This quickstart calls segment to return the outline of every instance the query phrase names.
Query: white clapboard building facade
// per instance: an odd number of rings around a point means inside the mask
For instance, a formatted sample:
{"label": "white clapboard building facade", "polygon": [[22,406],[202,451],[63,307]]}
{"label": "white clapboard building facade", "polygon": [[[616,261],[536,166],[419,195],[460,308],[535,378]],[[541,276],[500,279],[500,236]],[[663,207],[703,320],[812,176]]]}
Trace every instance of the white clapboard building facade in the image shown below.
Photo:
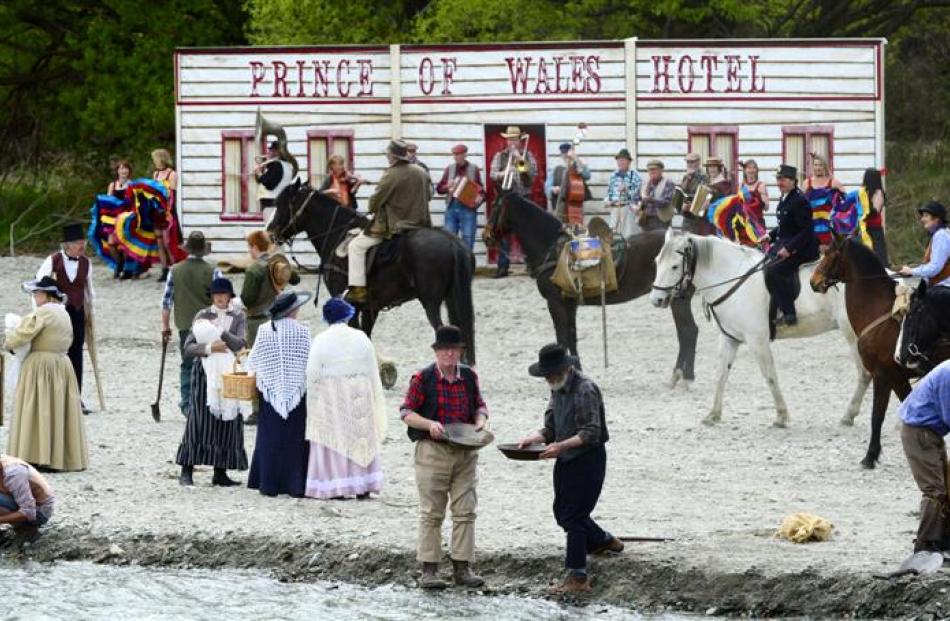
{"label": "white clapboard building facade", "polygon": [[[418,144],[419,158],[429,166],[436,183],[456,143],[468,145],[469,159],[485,170],[506,126],[517,125],[532,135],[530,150],[538,154],[543,173],[553,168],[559,159],[558,144],[574,139],[580,122],[589,126],[577,153],[590,164],[592,200],[585,205],[585,215],[603,214],[602,202],[617,150],[626,146],[644,178],[647,160],[662,159],[667,175],[678,181],[685,168],[684,157],[688,152],[721,156],[734,175],[737,160],[755,158],[776,202],[773,171],[784,161],[807,173],[811,151],[828,156],[835,175],[850,189],[860,183],[865,167],[884,168],[883,39],[783,40],[625,40],[621,41],[336,47],[256,47],[177,50],[175,57],[176,119],[179,204],[185,230],[203,229],[218,253],[244,252],[244,234],[263,225],[252,170],[263,146],[253,143],[256,110],[285,129],[302,178],[321,182],[329,154],[344,154],[354,170],[373,183],[386,167],[385,146],[395,136]],[[445,201],[437,196],[430,204],[435,222],[441,224]],[[374,187],[369,183],[358,192],[361,209]],[[476,249],[480,262],[487,260],[480,242]]]}

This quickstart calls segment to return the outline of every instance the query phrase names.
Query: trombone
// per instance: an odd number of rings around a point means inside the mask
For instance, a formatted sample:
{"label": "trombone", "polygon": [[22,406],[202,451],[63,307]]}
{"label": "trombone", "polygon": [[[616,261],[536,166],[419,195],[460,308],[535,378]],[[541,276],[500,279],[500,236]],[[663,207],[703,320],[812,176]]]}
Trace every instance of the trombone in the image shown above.
{"label": "trombone", "polygon": [[[526,153],[530,138],[530,134],[525,134],[523,137],[524,142],[521,150],[515,149],[509,149],[509,156],[502,183],[502,190],[506,191],[511,190],[514,180],[515,174],[522,175],[528,173],[528,168],[526,160],[521,154]],[[517,157],[518,162],[514,163]]]}

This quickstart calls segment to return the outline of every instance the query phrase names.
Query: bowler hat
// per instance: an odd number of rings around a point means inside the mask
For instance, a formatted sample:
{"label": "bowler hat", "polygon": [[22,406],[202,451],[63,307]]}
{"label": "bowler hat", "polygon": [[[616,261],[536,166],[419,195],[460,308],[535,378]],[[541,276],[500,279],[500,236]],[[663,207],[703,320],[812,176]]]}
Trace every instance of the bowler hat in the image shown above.
{"label": "bowler hat", "polygon": [[210,251],[210,245],[201,231],[192,231],[188,237],[184,244],[184,249],[190,254],[198,257],[207,255]]}
{"label": "bowler hat", "polygon": [[398,139],[394,140],[391,140],[387,146],[386,151],[398,160],[409,161],[408,150],[408,145],[405,141]]}
{"label": "bowler hat", "polygon": [[231,280],[221,277],[213,279],[209,289],[209,294],[219,294],[224,293],[229,295],[233,298],[235,295]]}
{"label": "bowler hat", "polygon": [[451,154],[464,154],[468,152],[467,146],[463,144],[457,144],[451,148]]}
{"label": "bowler hat", "polygon": [[572,144],[568,142],[567,142],[559,144],[559,149],[560,153],[565,154],[569,152],[571,150]]}
{"label": "bowler hat", "polygon": [[435,340],[432,345],[432,349],[459,348],[464,347],[461,330],[458,327],[450,325],[444,325],[437,328],[435,332]]}
{"label": "bowler hat", "polygon": [[45,276],[41,278],[24,282],[22,286],[24,290],[29,293],[33,293],[37,291],[43,291],[53,296],[58,300],[62,301],[65,296],[63,292],[59,289],[58,283],[54,279],[49,276]]}
{"label": "bowler hat", "polygon": [[538,361],[529,367],[529,374],[536,377],[544,377],[548,375],[553,374],[573,366],[577,363],[577,358],[569,354],[565,347],[556,343],[551,343],[541,348],[538,355]]}
{"label": "bowler hat", "polygon": [[332,325],[338,323],[347,322],[354,316],[356,311],[354,307],[343,299],[338,297],[332,297],[323,305],[323,318],[326,323]]}
{"label": "bowler hat", "polygon": [[83,225],[78,223],[71,223],[64,226],[62,243],[65,243],[85,239],[85,231]]}
{"label": "bowler hat", "polygon": [[615,159],[627,159],[628,161],[632,161],[632,156],[627,148],[621,148],[615,156]]}
{"label": "bowler hat", "polygon": [[792,180],[797,180],[797,168],[793,166],[785,164],[780,165],[775,174],[776,178],[786,178]]}
{"label": "bowler hat", "polygon": [[947,221],[947,211],[945,206],[935,200],[930,200],[929,202],[917,208],[918,214],[928,213],[946,223]]}
{"label": "bowler hat", "polygon": [[307,303],[313,297],[309,293],[290,290],[280,294],[271,305],[267,312],[268,317],[274,321],[288,317],[292,312]]}

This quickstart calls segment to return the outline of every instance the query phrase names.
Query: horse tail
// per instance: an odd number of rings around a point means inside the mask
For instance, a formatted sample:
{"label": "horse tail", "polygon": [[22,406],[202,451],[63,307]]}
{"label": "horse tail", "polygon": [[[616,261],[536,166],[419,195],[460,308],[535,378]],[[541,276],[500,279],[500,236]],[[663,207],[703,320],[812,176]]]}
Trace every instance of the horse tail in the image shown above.
{"label": "horse tail", "polygon": [[475,261],[474,256],[466,245],[457,239],[453,239],[452,247],[453,251],[453,278],[449,293],[451,303],[448,304],[450,319],[461,331],[466,343],[466,350],[467,364],[475,365],[474,314],[472,292],[472,285],[475,267]]}

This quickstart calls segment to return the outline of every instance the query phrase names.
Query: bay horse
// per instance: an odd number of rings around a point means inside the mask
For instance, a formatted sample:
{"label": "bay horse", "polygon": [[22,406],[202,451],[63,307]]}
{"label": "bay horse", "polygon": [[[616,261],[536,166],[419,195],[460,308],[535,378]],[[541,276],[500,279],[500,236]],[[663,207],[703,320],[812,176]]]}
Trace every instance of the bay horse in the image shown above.
{"label": "bay horse", "polygon": [[[475,267],[475,258],[468,246],[442,229],[425,228],[405,232],[398,241],[399,247],[394,260],[378,267],[371,268],[368,278],[369,301],[358,308],[360,317],[353,324],[370,336],[379,313],[414,299],[420,300],[432,329],[442,326],[441,305],[446,303],[449,321],[460,329],[466,346],[462,359],[469,365],[475,365],[474,316],[471,288]],[[337,256],[337,248],[351,229],[365,227],[369,221],[365,216],[297,180],[281,192],[277,199],[276,209],[267,229],[278,244],[290,244],[299,233],[304,233],[320,257],[319,271],[331,295],[338,296],[346,290],[348,258]]]}
{"label": "bay horse", "polygon": [[[500,197],[498,206],[492,212],[483,232],[485,245],[494,245],[506,234],[513,232],[519,236],[525,253],[526,261],[539,292],[545,300],[554,326],[557,342],[569,349],[572,355],[578,356],[577,343],[576,315],[579,301],[562,295],[561,289],[550,280],[556,266],[563,223],[551,213],[516,193],[508,192]],[[655,266],[653,260],[663,245],[664,231],[651,231],[627,238],[623,265],[617,265],[618,290],[606,294],[606,304],[611,305],[625,303],[650,292]],[[670,384],[672,388],[680,379],[688,384],[694,380],[694,367],[698,328],[691,313],[691,292],[672,301],[672,309],[679,342],[679,352]],[[599,306],[601,300],[599,296],[584,299],[582,303]]]}
{"label": "bay horse", "polygon": [[[789,419],[788,409],[780,389],[770,345],[769,304],[771,298],[766,287],[763,268],[765,256],[758,250],[713,237],[705,237],[669,231],[663,247],[656,258],[656,273],[651,300],[658,308],[669,304],[671,297],[690,284],[694,285],[720,330],[718,380],[712,408],[703,422],[711,425],[721,421],[724,392],[728,376],[740,345],[748,344],[771,391],[777,412],[775,427],[786,427]],[[822,296],[804,288],[796,303],[799,319],[798,326],[779,328],[776,338],[798,338],[812,336],[838,328],[851,349],[858,375],[858,382],[845,415],[852,418],[857,414],[871,379],[863,367],[855,346],[856,338],[847,319],[842,295],[834,291]],[[814,266],[806,265],[799,270],[802,276],[809,277]]]}
{"label": "bay horse", "polygon": [[[875,468],[881,453],[881,431],[892,391],[902,402],[911,391],[910,380],[920,374],[898,364],[894,358],[901,330],[900,324],[891,314],[896,296],[895,283],[873,251],[855,239],[836,237],[817,266],[810,280],[811,288],[818,292],[833,293],[835,284],[844,283],[844,295],[847,315],[854,332],[858,335],[857,346],[863,365],[869,372],[873,380],[873,403],[871,421],[871,436],[866,456],[861,462],[863,468]],[[950,357],[947,346],[938,347],[936,363]],[[853,417],[850,422],[843,419],[844,424],[853,424]]]}

